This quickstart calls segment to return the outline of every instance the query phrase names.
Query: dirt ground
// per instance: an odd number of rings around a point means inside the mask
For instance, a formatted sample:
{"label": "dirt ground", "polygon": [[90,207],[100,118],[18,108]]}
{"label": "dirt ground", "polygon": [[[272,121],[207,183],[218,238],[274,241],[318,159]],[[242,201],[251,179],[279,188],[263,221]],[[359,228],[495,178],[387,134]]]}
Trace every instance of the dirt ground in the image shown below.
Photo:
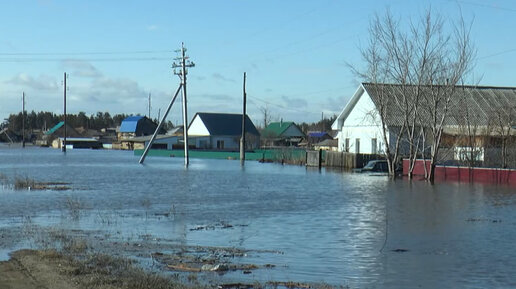
{"label": "dirt ground", "polygon": [[160,276],[146,273],[134,267],[126,260],[113,258],[105,255],[98,255],[88,259],[78,261],[61,254],[54,250],[20,250],[11,254],[11,259],[0,263],[0,289],[76,289],[91,288],[106,289],[131,288],[135,289],[158,288],[202,288],[195,286],[185,286]]}
{"label": "dirt ground", "polygon": [[27,250],[23,250],[13,253],[9,261],[0,262],[0,288],[3,289],[29,289],[54,288],[59,289],[72,288],[81,288],[68,276],[64,273],[69,265],[59,258],[49,258],[39,251]]}

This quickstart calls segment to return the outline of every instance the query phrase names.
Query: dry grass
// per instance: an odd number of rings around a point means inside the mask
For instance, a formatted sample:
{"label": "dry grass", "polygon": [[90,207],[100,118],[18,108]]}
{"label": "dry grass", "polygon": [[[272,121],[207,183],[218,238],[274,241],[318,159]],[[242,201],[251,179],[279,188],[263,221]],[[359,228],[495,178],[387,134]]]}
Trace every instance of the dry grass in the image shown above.
{"label": "dry grass", "polygon": [[28,189],[29,190],[32,188],[36,187],[37,182],[35,180],[28,177],[15,177],[14,184],[14,189],[17,190],[24,190]]}
{"label": "dry grass", "polygon": [[81,215],[81,211],[86,208],[85,207],[85,206],[81,200],[77,197],[71,196],[67,196],[64,205],[65,208],[68,213],[69,217],[73,220],[79,220]]}

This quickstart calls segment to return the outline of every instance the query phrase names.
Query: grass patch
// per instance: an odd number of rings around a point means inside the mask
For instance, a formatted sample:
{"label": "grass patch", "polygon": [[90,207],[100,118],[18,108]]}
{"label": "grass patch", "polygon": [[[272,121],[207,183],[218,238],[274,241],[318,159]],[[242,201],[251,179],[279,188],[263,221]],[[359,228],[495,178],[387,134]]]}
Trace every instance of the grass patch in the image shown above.
{"label": "grass patch", "polygon": [[17,190],[29,190],[35,187],[36,186],[36,182],[35,180],[28,177],[15,177],[14,184],[14,189]]}
{"label": "grass patch", "polygon": [[82,210],[85,209],[85,206],[81,200],[77,197],[71,196],[67,196],[64,203],[64,207],[68,213],[69,217],[73,220],[79,220],[81,215]]}
{"label": "grass patch", "polygon": [[[56,191],[71,190],[70,183],[60,182],[39,182],[32,178],[16,176],[13,182],[13,188],[16,190],[52,190]],[[0,177],[0,182],[5,185],[9,183],[9,179],[4,175]]]}

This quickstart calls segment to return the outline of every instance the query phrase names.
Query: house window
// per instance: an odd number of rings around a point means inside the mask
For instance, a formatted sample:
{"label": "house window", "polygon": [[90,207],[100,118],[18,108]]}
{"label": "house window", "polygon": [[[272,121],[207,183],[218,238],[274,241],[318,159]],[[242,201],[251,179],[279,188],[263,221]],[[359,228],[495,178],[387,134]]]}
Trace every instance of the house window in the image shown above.
{"label": "house window", "polygon": [[217,149],[224,149],[224,141],[222,140],[217,140]]}
{"label": "house window", "polygon": [[350,150],[350,140],[351,139],[347,138],[345,140],[345,152],[349,152]]}
{"label": "house window", "polygon": [[371,141],[371,153],[373,154],[377,154],[377,140],[376,138],[372,138]]}
{"label": "house window", "polygon": [[355,153],[358,154],[360,153],[360,138],[356,138],[355,141]]}

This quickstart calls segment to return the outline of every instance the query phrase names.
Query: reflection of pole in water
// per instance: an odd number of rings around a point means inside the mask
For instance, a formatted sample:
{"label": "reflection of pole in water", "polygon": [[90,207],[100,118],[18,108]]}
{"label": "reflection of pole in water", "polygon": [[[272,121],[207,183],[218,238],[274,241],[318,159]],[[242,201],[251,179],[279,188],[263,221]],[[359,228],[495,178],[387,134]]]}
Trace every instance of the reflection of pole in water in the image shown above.
{"label": "reflection of pole in water", "polygon": [[66,106],[67,108],[66,101],[66,92],[67,88],[66,83],[67,75],[65,71],[64,76],[64,126],[64,140],[62,146],[62,151],[66,153],[67,132],[67,115]]}
{"label": "reflection of pole in water", "polygon": [[22,147],[25,148],[25,94],[26,93],[22,92]]}

